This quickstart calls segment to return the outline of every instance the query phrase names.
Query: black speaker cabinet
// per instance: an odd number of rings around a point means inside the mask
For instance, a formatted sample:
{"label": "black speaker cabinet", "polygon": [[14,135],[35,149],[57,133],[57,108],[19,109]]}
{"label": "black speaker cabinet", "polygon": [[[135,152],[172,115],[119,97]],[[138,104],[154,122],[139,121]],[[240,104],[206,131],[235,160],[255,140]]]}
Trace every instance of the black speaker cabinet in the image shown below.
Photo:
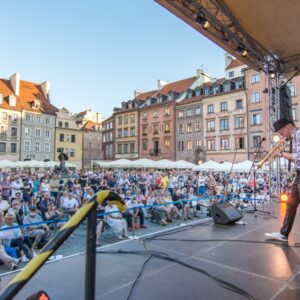
{"label": "black speaker cabinet", "polygon": [[215,223],[226,225],[240,220],[243,216],[238,209],[237,210],[234,206],[230,204],[225,203],[223,204],[213,204],[211,208],[211,215]]}

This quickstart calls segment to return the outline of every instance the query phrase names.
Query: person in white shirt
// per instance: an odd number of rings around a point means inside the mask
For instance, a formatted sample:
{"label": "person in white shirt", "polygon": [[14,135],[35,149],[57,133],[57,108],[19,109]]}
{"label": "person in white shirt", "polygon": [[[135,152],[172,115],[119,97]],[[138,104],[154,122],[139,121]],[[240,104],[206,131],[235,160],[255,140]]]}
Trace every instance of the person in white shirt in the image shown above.
{"label": "person in white shirt", "polygon": [[2,197],[0,194],[0,213],[6,213],[10,207],[10,206],[7,200],[2,199]]}
{"label": "person in white shirt", "polygon": [[128,230],[132,230],[133,228],[133,224],[136,228],[136,224],[135,220],[137,219],[138,216],[140,219],[140,228],[146,228],[146,226],[144,224],[144,213],[142,209],[138,206],[143,204],[139,204],[136,197],[135,196],[130,199],[126,201],[127,210],[125,214],[128,226]]}
{"label": "person in white shirt", "polygon": [[22,197],[22,191],[24,187],[23,183],[19,176],[17,175],[16,174],[15,179],[12,183],[11,188],[12,188],[11,193],[11,197],[14,198],[15,198],[16,193],[21,193],[21,199]]}
{"label": "person in white shirt", "polygon": [[78,209],[78,201],[74,198],[72,193],[68,193],[68,195],[63,201],[62,206],[66,211],[67,213],[72,214],[76,213]]}
{"label": "person in white shirt", "polygon": [[118,239],[128,238],[127,231],[127,225],[125,219],[123,219],[122,215],[117,207],[112,201],[108,201],[108,205],[105,206],[105,213],[107,213],[107,223],[111,226],[115,233]]}

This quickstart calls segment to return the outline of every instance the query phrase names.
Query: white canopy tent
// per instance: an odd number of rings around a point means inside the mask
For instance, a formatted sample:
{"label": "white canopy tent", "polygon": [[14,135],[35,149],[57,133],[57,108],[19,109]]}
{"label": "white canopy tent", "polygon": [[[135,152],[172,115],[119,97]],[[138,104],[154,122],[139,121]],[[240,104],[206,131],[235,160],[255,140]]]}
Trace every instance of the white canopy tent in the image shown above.
{"label": "white canopy tent", "polygon": [[234,172],[249,172],[253,164],[253,162],[249,160],[245,160],[245,161],[238,163],[234,164],[232,170]]}
{"label": "white canopy tent", "polygon": [[177,161],[173,163],[174,167],[174,168],[181,169],[194,169],[192,168],[196,167],[196,165],[192,163],[182,160],[178,160],[180,161]]}
{"label": "white canopy tent", "polygon": [[145,158],[141,158],[143,159],[139,159],[132,162],[131,166],[135,168],[156,168],[157,166],[157,161],[155,161]]}
{"label": "white canopy tent", "polygon": [[193,168],[193,171],[219,171],[220,165],[220,164],[214,161],[210,160]]}
{"label": "white canopy tent", "polygon": [[8,168],[16,168],[16,162],[11,161],[7,160],[0,160],[0,168],[5,168],[3,169]]}

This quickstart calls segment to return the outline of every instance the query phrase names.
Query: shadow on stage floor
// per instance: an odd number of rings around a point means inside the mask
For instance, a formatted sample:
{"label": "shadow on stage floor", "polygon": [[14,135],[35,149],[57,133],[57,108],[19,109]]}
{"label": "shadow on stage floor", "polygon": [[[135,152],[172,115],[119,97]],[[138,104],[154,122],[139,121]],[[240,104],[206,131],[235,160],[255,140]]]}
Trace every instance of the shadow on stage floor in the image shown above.
{"label": "shadow on stage floor", "polygon": [[[168,231],[172,234],[160,236],[153,240],[147,240],[146,243],[150,249],[168,254],[170,257],[207,272],[243,290],[255,299],[300,300],[300,248],[282,246],[280,242],[275,244],[263,243],[250,243],[241,241],[265,241],[264,233],[279,230],[285,208],[280,204],[272,204],[270,208],[277,217],[266,218],[262,213],[256,217],[252,214],[246,214],[243,219],[248,225],[240,225],[224,226],[206,222],[190,227],[177,227],[176,232]],[[212,278],[173,261],[168,261],[153,257],[145,266],[144,270],[131,293],[130,299],[142,300],[179,299],[219,299],[225,300],[248,299],[242,295],[229,290],[217,284]],[[51,299],[84,299],[84,277],[85,253],[45,265],[24,288],[15,299],[24,299],[31,293],[39,289],[43,289],[50,295]],[[128,295],[133,283],[149,255],[97,253],[97,260],[96,299],[111,300],[127,299]],[[126,251],[144,250],[143,239],[126,241],[118,244],[100,248],[102,252],[121,250]],[[300,241],[300,221],[299,210],[289,242],[290,246]],[[1,289],[6,285],[13,275],[2,276]],[[228,239],[237,241],[223,241]]]}

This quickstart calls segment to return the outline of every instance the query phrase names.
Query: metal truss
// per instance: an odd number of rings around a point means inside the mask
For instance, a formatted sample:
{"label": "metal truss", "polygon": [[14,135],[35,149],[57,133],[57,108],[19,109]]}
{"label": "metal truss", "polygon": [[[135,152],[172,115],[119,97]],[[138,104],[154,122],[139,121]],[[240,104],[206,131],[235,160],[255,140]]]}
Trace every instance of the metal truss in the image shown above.
{"label": "metal truss", "polygon": [[[183,16],[200,32],[209,38],[213,38],[214,41],[219,41],[227,46],[231,53],[235,53],[235,55],[251,67],[257,70],[264,70],[265,66],[271,56],[273,61],[278,61],[275,65],[277,71],[279,66],[278,59],[270,53],[247,33],[221,0],[155,0],[162,4],[167,3],[177,15]],[[198,22],[200,20],[209,22],[209,26],[204,26],[204,23]]]}

